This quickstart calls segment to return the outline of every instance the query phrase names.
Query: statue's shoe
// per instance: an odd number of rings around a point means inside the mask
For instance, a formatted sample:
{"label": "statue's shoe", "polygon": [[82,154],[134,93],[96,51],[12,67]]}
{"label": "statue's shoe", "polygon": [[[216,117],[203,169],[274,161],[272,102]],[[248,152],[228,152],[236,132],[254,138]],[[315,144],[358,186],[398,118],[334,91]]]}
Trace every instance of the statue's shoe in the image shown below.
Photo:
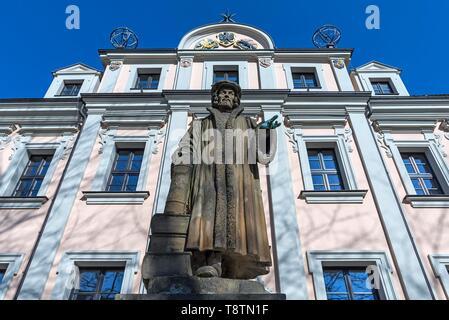
{"label": "statue's shoe", "polygon": [[195,274],[197,277],[208,278],[215,277],[219,277],[219,275],[217,269],[211,266],[204,266],[199,268],[198,268],[195,273]]}

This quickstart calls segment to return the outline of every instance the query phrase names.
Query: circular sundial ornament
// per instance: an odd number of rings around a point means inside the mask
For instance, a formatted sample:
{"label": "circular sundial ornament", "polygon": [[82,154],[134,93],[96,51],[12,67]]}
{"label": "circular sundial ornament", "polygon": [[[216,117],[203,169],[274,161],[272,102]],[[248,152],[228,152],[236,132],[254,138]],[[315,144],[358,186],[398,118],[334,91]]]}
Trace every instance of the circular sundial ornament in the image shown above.
{"label": "circular sundial ornament", "polygon": [[116,29],[111,33],[110,38],[111,43],[115,48],[119,49],[123,49],[128,48],[133,49],[137,48],[138,44],[138,37],[133,31],[126,27],[121,27]]}
{"label": "circular sundial ornament", "polygon": [[341,34],[340,30],[336,27],[332,25],[325,25],[321,27],[314,33],[313,38],[314,39],[312,39],[315,46],[319,48],[334,48],[341,38]]}

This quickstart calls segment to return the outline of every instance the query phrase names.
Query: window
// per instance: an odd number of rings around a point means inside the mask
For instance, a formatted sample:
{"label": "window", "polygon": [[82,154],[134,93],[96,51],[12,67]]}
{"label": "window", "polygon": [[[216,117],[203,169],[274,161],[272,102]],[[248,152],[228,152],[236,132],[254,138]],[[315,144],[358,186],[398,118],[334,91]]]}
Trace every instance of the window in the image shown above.
{"label": "window", "polygon": [[330,191],[343,190],[344,188],[338,164],[336,159],[336,155],[334,149],[308,149],[308,155],[309,163],[312,175],[313,186],[315,191]]}
{"label": "window", "polygon": [[143,157],[144,149],[118,149],[114,162],[112,171],[109,180],[107,191],[112,192],[132,192],[136,191],[139,176]]}
{"label": "window", "polygon": [[427,157],[424,153],[401,153],[402,159],[411,180],[417,194],[418,195],[438,195],[443,194],[441,187],[437,180],[433,171],[429,164]]}
{"label": "window", "polygon": [[317,88],[318,86],[316,78],[315,73],[311,72],[293,72],[292,74],[293,82],[293,88],[298,89]]}
{"label": "window", "polygon": [[124,268],[80,268],[79,271],[80,276],[79,279],[79,289],[73,291],[70,298],[72,300],[114,300],[116,294],[120,294],[124,275]]}
{"label": "window", "polygon": [[79,93],[83,82],[81,81],[66,81],[68,82],[64,82],[64,86],[62,90],[60,95],[63,96],[77,96]]}
{"label": "window", "polygon": [[326,291],[328,300],[380,300],[378,290],[372,289],[369,277],[369,275],[364,268],[344,268],[328,267],[323,269],[323,273]]}
{"label": "window", "polygon": [[36,197],[38,193],[52,160],[53,155],[36,155],[31,157],[15,189],[14,193],[14,197]]}
{"label": "window", "polygon": [[138,75],[136,87],[138,89],[158,89],[160,77],[160,73],[151,72],[139,72]]}
{"label": "window", "polygon": [[[231,69],[227,70],[223,69],[214,69],[214,74],[213,83],[214,83],[225,80],[234,82],[238,84],[239,82],[239,78],[238,71],[236,70]],[[231,68],[233,68],[232,65]]]}
{"label": "window", "polygon": [[395,93],[390,82],[391,81],[385,80],[380,81],[378,80],[371,80],[371,83],[375,93],[378,95],[390,95]]}

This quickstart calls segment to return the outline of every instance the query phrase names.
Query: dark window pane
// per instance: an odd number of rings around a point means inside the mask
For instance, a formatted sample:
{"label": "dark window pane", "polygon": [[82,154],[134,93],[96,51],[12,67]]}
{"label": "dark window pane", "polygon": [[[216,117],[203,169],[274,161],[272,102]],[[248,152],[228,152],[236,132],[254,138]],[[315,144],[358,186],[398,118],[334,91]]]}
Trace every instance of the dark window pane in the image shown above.
{"label": "dark window pane", "polygon": [[328,180],[330,185],[341,185],[341,181],[339,176],[337,175],[328,175]]}
{"label": "dark window pane", "polygon": [[349,300],[349,296],[346,294],[327,294],[328,301],[329,300]]}
{"label": "dark window pane", "polygon": [[80,277],[79,292],[95,292],[97,289],[98,284],[100,276],[100,275],[99,271],[80,271]]}
{"label": "dark window pane", "polygon": [[314,186],[319,185],[324,185],[324,177],[321,175],[312,175],[312,178]]}
{"label": "dark window pane", "polygon": [[127,161],[117,161],[115,167],[115,171],[124,172],[128,170],[128,168],[129,162]]}
{"label": "dark window pane", "polygon": [[378,299],[375,295],[371,294],[355,294],[353,297],[354,300],[378,300]]}
{"label": "dark window pane", "polygon": [[124,178],[125,176],[121,174],[114,174],[111,179],[109,190],[110,191],[121,191],[122,187],[124,183]]}
{"label": "dark window pane", "polygon": [[346,286],[344,274],[342,271],[326,271],[323,273],[325,282],[326,290],[328,292],[333,292],[346,293],[348,290],[347,286]]}
{"label": "dark window pane", "polygon": [[228,74],[226,75],[228,75],[227,79],[228,81],[232,81],[236,83],[238,83],[238,73],[236,72],[228,72]]}
{"label": "dark window pane", "polygon": [[317,158],[317,160],[315,160],[309,158],[310,169],[313,170],[317,170],[321,169],[320,162]]}
{"label": "dark window pane", "polygon": [[138,175],[136,174],[130,174],[128,177],[127,185],[126,187],[126,191],[128,191],[132,192],[136,191],[137,183],[138,179]]}
{"label": "dark window pane", "polygon": [[367,285],[368,276],[370,276],[364,271],[349,271],[349,275],[351,280],[352,288],[353,291],[359,293],[372,293],[372,289]]}
{"label": "dark window pane", "polygon": [[31,194],[29,194],[33,197],[35,197],[37,196],[42,183],[42,180],[40,179],[36,179],[35,178],[34,183],[32,187]]}
{"label": "dark window pane", "polygon": [[119,271],[106,271],[104,275],[103,284],[102,282],[101,292],[104,293],[116,294],[120,293],[121,288],[123,279],[123,271],[117,272]]}

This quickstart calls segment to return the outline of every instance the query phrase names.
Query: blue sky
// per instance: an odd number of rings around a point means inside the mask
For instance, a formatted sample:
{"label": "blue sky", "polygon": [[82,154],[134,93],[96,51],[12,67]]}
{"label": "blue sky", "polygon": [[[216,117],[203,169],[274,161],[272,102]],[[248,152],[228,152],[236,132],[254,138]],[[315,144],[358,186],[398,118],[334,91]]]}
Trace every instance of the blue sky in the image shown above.
{"label": "blue sky", "polygon": [[[2,74],[0,78],[0,98],[43,97],[51,81],[51,71],[78,62],[83,62],[97,68],[102,69],[97,50],[101,48],[110,48],[109,33],[117,26],[128,26],[138,34],[141,48],[175,48],[183,35],[197,26],[220,21],[220,14],[228,9],[236,14],[236,21],[261,28],[270,34],[278,48],[312,48],[311,37],[315,29],[326,23],[336,24],[342,31],[342,39],[338,47],[355,49],[351,64],[352,68],[374,60],[397,66],[403,70],[403,79],[411,94],[434,94],[449,93],[449,39],[447,35],[449,4],[448,0],[407,1],[403,0],[389,1],[382,0],[362,1],[353,0],[325,1],[280,0],[274,1],[256,0],[202,0],[182,1],[166,0],[162,1],[70,0],[16,0],[0,2],[0,26],[4,36],[0,52]],[[72,4],[79,6],[81,14],[81,30],[69,30],[65,28],[66,7]],[[380,7],[380,30],[368,30],[365,26],[366,15],[365,10],[370,3]]]}

